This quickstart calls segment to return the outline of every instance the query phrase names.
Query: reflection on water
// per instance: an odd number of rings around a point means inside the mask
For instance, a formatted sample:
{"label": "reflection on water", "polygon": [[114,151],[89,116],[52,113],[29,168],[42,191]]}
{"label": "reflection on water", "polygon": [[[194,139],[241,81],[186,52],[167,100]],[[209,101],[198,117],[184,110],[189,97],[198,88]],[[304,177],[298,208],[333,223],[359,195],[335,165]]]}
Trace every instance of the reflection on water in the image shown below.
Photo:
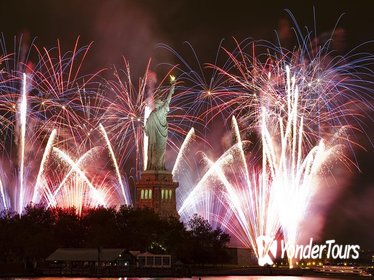
{"label": "reflection on water", "polygon": [[[278,280],[326,280],[329,278],[304,277],[296,276],[225,276],[223,277],[201,277],[201,280],[216,280],[214,279],[221,280],[269,280],[273,280],[271,279]],[[192,278],[197,280],[200,278],[196,277],[198,278]],[[328,279],[331,280],[331,279],[332,278]]]}
{"label": "reflection on water", "polygon": [[[196,280],[331,280],[331,278],[310,277],[290,276],[215,276],[213,277],[203,277],[181,278],[129,278],[125,277],[121,278],[80,278],[52,277],[30,278],[4,278],[2,279],[17,280],[138,280],[136,279],[143,280],[154,280],[158,279],[163,280],[184,280],[182,279],[189,280],[191,279]],[[341,278],[333,278],[336,280],[343,279]]]}

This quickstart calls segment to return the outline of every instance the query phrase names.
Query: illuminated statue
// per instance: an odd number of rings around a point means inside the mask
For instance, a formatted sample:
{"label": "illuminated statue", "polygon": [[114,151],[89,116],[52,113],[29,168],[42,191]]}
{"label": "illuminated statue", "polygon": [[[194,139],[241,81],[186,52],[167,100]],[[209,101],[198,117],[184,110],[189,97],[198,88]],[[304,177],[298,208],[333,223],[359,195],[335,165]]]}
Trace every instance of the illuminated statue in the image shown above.
{"label": "illuminated statue", "polygon": [[169,109],[170,101],[175,89],[175,77],[170,76],[170,81],[171,85],[170,90],[167,97],[165,101],[158,99],[155,102],[155,107],[147,119],[145,127],[145,132],[148,137],[148,155],[147,170],[166,170],[165,165],[165,157],[166,145],[168,134],[168,129],[167,116]]}

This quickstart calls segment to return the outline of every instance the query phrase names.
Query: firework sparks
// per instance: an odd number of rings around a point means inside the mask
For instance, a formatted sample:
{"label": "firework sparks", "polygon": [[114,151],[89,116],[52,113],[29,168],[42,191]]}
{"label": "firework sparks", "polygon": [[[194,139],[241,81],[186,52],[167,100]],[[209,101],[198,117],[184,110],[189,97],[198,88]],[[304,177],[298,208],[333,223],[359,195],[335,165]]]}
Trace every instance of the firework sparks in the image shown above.
{"label": "firework sparks", "polygon": [[0,192],[2,200],[3,205],[5,210],[9,209],[7,207],[7,206],[5,194],[4,188],[1,178],[0,179]]}
{"label": "firework sparks", "polygon": [[[77,145],[83,145],[83,139],[87,138],[87,132],[80,129],[90,122],[94,124],[97,120],[92,117],[92,109],[87,117],[85,109],[90,110],[90,106],[79,104],[83,97],[91,95],[90,86],[96,74],[80,77],[78,73],[89,48],[78,49],[78,39],[73,51],[63,54],[58,43],[56,59],[53,51],[46,50],[40,51],[35,45],[39,61],[35,64],[28,62],[28,54],[25,58],[23,53],[30,53],[31,48],[24,50],[24,44],[19,43],[20,47],[14,50],[23,54],[17,53],[11,56],[5,56],[10,61],[6,61],[4,70],[1,74],[1,101],[0,105],[1,119],[1,132],[3,136],[1,160],[7,164],[2,164],[1,177],[1,204],[4,209],[11,209],[21,213],[26,205],[30,203],[49,203],[48,197],[52,200],[54,187],[48,181],[51,173],[50,166],[53,162],[53,158],[49,156],[53,145],[62,146],[68,149],[75,149]],[[6,50],[5,44],[1,44],[4,52]],[[84,49],[82,56],[78,63],[78,58]],[[83,131],[84,137],[80,137]]]}
{"label": "firework sparks", "polygon": [[190,144],[191,140],[193,137],[195,133],[195,132],[194,128],[191,128],[181,146],[176,159],[172,170],[172,174],[175,176],[178,171],[179,166],[181,161],[185,156],[185,153],[189,144]]}
{"label": "firework sparks", "polygon": [[[129,63],[125,60],[123,71],[115,69],[112,79],[105,81],[104,87],[95,79],[99,73],[81,76],[80,71],[91,45],[79,49],[77,40],[71,52],[63,53],[59,40],[56,48],[49,50],[34,46],[38,60],[33,67],[26,58],[18,61],[18,54],[13,58],[14,66],[0,74],[0,132],[4,140],[1,144],[0,202],[5,210],[14,209],[20,213],[28,203],[41,203],[49,206],[76,207],[79,214],[84,207],[107,206],[111,203],[131,205],[131,194],[126,180],[134,167],[136,181],[147,165],[147,137],[144,132],[144,126],[153,106],[153,99],[164,95],[167,90],[163,85],[168,78],[173,84],[176,77],[169,74],[179,71],[176,93],[173,97],[168,120],[170,127],[168,146],[176,155],[172,173],[175,177],[194,177],[181,167],[187,163],[192,140],[202,133],[208,138],[208,125],[223,120],[222,131],[232,119],[233,143],[216,161],[205,150],[201,152],[204,168],[193,170],[202,173],[198,181],[177,189],[179,213],[184,221],[197,212],[215,226],[225,227],[241,244],[253,248],[259,260],[268,253],[269,247],[260,252],[256,245],[257,237],[264,235],[274,239],[282,235],[288,244],[296,244],[299,238],[300,225],[308,213],[310,202],[318,189],[322,168],[330,172],[329,160],[336,158],[348,166],[356,163],[342,152],[347,145],[352,150],[358,143],[348,135],[351,129],[359,129],[362,111],[356,110],[360,106],[372,109],[366,100],[372,99],[365,90],[359,72],[372,62],[372,57],[333,57],[325,47],[309,49],[309,34],[302,42],[300,48],[292,52],[262,41],[238,43],[233,52],[223,49],[227,57],[222,67],[218,66],[218,53],[214,63],[201,66],[194,51],[199,71],[195,71],[181,56],[177,55],[182,65],[171,68],[158,84],[148,63],[144,75],[136,85],[131,76]],[[255,55],[256,43],[270,50],[265,54]],[[256,134],[257,141],[246,141],[248,133]],[[108,154],[113,167],[106,166]],[[0,59],[0,63],[4,62],[4,54]],[[204,120],[201,126],[196,120]]]}
{"label": "firework sparks", "polygon": [[130,198],[128,191],[125,190],[125,187],[122,180],[117,161],[108,136],[104,127],[101,123],[99,126],[103,136],[105,140],[110,153],[111,158],[113,162],[117,176],[121,189],[122,194],[125,201],[125,205],[129,205],[130,203]]}
{"label": "firework sparks", "polygon": [[[57,206],[56,198],[61,190],[66,184],[66,182],[73,173],[75,169],[71,168],[66,174],[56,189],[55,189],[53,193],[49,191],[49,188],[46,188],[48,191],[45,195],[46,195],[48,203],[47,207],[53,206]],[[93,148],[92,148],[81,156],[76,162],[76,167],[77,165],[80,169],[82,164],[96,154],[99,148],[100,147],[95,147]],[[76,204],[63,203],[69,206],[71,206]]]}
{"label": "firework sparks", "polygon": [[[146,170],[148,159],[148,137],[145,132],[143,136],[144,145],[143,143],[143,155],[144,155],[143,159],[144,167],[143,165],[143,170]],[[151,112],[151,111],[150,107],[146,105],[145,107],[144,114],[144,118],[143,125],[145,128],[146,122],[147,120]]]}
{"label": "firework sparks", "polygon": [[26,77],[27,79],[26,73],[23,73],[22,94],[19,108],[20,112],[20,128],[21,132],[20,141],[20,161],[19,178],[20,182],[19,189],[20,187],[19,194],[19,213],[21,213],[23,209],[24,205],[24,181],[25,147],[26,128],[27,106],[27,90]]}
{"label": "firework sparks", "polygon": [[53,146],[53,150],[58,156],[60,158],[67,163],[68,163],[75,173],[76,172],[82,178],[84,182],[86,182],[92,192],[93,198],[101,205],[106,206],[105,200],[104,199],[100,193],[93,185],[82,170],[79,167],[68,155],[59,149]]}
{"label": "firework sparks", "polygon": [[58,132],[54,129],[51,134],[49,138],[44,152],[43,155],[38,173],[37,178],[35,182],[34,191],[31,202],[34,203],[36,202],[38,192],[38,188],[40,180],[44,171],[45,165],[46,162],[52,148],[53,143],[56,136],[56,132]]}
{"label": "firework sparks", "polygon": [[[358,59],[348,65],[329,58],[322,50],[314,56],[308,52],[308,59],[299,51],[278,56],[269,56],[265,63],[257,61],[255,57],[247,54],[239,46],[234,54],[226,51],[231,61],[227,70],[213,65],[208,66],[218,70],[227,80],[227,90],[216,93],[230,99],[216,99],[219,103],[209,111],[218,111],[227,118],[232,116],[234,133],[237,143],[228,150],[215,162],[205,156],[208,169],[180,205],[179,212],[182,219],[188,219],[195,211],[215,225],[225,227],[241,244],[253,248],[259,259],[268,253],[269,247],[261,252],[257,251],[256,237],[266,235],[273,240],[282,235],[288,244],[295,244],[299,240],[300,224],[308,213],[310,202],[319,188],[321,172],[331,172],[328,163],[336,159],[348,166],[354,163],[342,152],[346,147],[359,146],[349,138],[348,131],[360,121],[360,115],[357,111],[357,105],[367,98],[365,90],[357,90],[355,81],[359,80],[355,66],[359,64]],[[241,132],[235,115],[243,126],[242,133],[256,131],[260,137],[261,165],[257,167],[255,149],[247,156],[240,136]],[[370,106],[370,102],[364,102],[361,109]],[[247,163],[248,157],[253,169],[249,169]]]}

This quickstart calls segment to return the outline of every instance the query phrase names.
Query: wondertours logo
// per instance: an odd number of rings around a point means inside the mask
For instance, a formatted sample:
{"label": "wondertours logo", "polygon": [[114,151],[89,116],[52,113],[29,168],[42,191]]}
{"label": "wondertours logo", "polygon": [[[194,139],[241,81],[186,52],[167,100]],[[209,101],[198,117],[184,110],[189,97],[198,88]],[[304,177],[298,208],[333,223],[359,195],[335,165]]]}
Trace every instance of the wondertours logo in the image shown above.
{"label": "wondertours logo", "polygon": [[[260,236],[256,239],[258,254],[258,264],[261,266],[268,265],[272,265],[277,257],[277,253],[280,252],[280,256],[282,259],[287,257],[289,260],[296,259],[300,260],[305,259],[311,260],[324,258],[329,259],[358,259],[360,247],[359,245],[347,245],[337,244],[335,240],[327,240],[322,244],[317,244],[313,242],[313,238],[310,238],[309,244],[295,244],[282,240],[278,241],[273,239],[268,236]],[[280,248],[277,246],[280,242]]]}

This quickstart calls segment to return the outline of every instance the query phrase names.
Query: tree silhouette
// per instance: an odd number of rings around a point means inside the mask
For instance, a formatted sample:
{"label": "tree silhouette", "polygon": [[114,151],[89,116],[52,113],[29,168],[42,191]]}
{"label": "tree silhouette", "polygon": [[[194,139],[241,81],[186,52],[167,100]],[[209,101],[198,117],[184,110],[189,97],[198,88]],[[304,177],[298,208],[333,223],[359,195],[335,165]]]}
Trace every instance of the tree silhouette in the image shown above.
{"label": "tree silhouette", "polygon": [[223,262],[226,258],[225,247],[231,238],[219,228],[213,229],[207,221],[196,215],[185,225],[177,219],[171,217],[167,219],[161,218],[151,209],[142,209],[123,206],[118,209],[101,207],[85,209],[80,217],[75,209],[46,208],[41,205],[28,205],[21,215],[4,211],[0,213],[0,263],[18,262],[24,265],[41,261],[58,248],[123,248],[129,250],[149,251],[153,253],[170,254],[176,259],[189,263],[201,264]]}

